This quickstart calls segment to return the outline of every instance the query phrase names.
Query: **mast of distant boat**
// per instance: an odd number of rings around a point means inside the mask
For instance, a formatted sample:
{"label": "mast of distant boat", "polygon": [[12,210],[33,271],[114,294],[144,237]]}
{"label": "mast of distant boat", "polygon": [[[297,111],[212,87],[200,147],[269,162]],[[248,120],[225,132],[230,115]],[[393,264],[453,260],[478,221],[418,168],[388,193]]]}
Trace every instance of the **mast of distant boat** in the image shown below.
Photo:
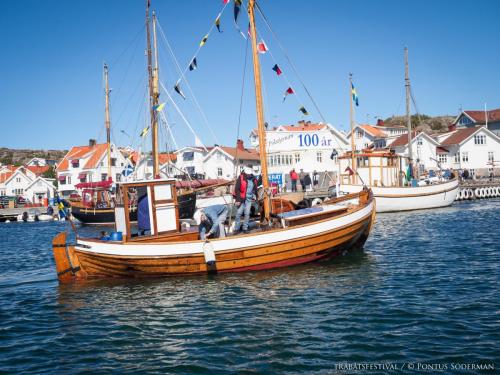
{"label": "mast of distant boat", "polygon": [[149,14],[150,0],[146,0],[146,21],[147,43],[148,78],[149,83],[150,107],[152,142],[153,173],[154,178],[159,178],[158,138],[158,123],[155,108],[157,107],[159,99],[158,80],[158,61],[156,43],[156,17],[153,11],[153,31],[155,54],[155,66],[153,71],[152,58]]}
{"label": "mast of distant boat", "polygon": [[249,0],[248,9],[250,28],[250,32],[253,55],[254,80],[258,128],[259,144],[259,150],[261,166],[262,180],[264,191],[264,213],[266,221],[269,222],[270,218],[270,202],[268,194],[269,190],[267,167],[266,140],[266,136],[264,122],[264,116],[262,96],[261,86],[260,67],[257,46],[257,38],[254,12],[255,0]]}
{"label": "mast of distant boat", "polygon": [[110,93],[108,81],[108,67],[106,63],[104,63],[104,68],[105,90],[105,124],[107,136],[107,154],[108,176],[108,180],[112,180],[111,167],[111,157],[110,134],[110,124],[109,101],[109,93]]}
{"label": "mast of distant boat", "polygon": [[412,142],[411,144],[412,138],[412,131],[410,111],[410,81],[409,77],[408,56],[408,49],[409,48],[405,47],[405,77],[406,99],[406,118],[408,133],[408,140],[409,158],[409,162],[410,168],[413,172],[413,161]]}
{"label": "mast of distant boat", "polygon": [[[354,107],[353,103],[354,99],[353,97],[353,93],[352,72],[349,75],[349,86],[350,108],[350,116],[351,138],[351,167],[353,171],[356,171],[356,167],[355,150],[356,148],[354,138],[354,122],[355,124],[354,117],[355,117],[354,112]],[[354,172],[350,177],[352,182],[350,183],[355,184],[356,180]]]}

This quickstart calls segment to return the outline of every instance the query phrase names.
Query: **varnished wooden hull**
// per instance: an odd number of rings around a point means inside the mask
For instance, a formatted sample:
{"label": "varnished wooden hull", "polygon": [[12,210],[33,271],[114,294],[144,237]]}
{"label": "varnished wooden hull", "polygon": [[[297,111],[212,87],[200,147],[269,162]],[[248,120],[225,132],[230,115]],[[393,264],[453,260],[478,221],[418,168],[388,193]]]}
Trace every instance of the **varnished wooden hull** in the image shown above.
{"label": "varnished wooden hull", "polygon": [[[368,236],[375,217],[375,206],[373,201],[368,205],[354,214],[343,215],[337,219],[326,219],[319,222],[297,227],[213,240],[207,245],[201,241],[195,241],[147,244],[138,243],[132,244],[107,244],[104,248],[101,243],[90,241],[78,241],[78,245],[65,245],[65,234],[58,235],[54,240],[54,253],[60,282],[69,281],[80,278],[105,277],[124,277],[128,278],[172,276],[176,275],[203,274],[213,271],[220,272],[235,272],[259,270],[290,266],[314,261],[335,256],[355,247],[362,247]],[[217,263],[213,266],[207,266],[203,252],[203,246],[213,246]]]}

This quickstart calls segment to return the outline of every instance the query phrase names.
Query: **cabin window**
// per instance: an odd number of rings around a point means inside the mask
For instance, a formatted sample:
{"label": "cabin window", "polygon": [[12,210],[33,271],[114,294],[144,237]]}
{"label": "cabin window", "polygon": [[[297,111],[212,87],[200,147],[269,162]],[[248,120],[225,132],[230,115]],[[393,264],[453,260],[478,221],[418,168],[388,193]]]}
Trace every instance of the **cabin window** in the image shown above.
{"label": "cabin window", "polygon": [[368,162],[368,157],[357,157],[357,163],[358,167],[368,167],[369,163]]}
{"label": "cabin window", "polygon": [[194,159],[194,152],[192,151],[188,152],[184,152],[183,155],[183,161],[193,161]]}
{"label": "cabin window", "polygon": [[447,163],[447,154],[438,154],[438,162],[441,163]]}
{"label": "cabin window", "polygon": [[462,152],[462,162],[467,162],[469,161],[468,156],[468,152]]}
{"label": "cabin window", "polygon": [[320,151],[316,153],[317,161],[317,162],[322,163],[323,159],[322,158],[322,152]]}
{"label": "cabin window", "polygon": [[484,134],[474,135],[474,141],[475,145],[485,145],[486,143],[486,136]]}
{"label": "cabin window", "polygon": [[494,153],[493,151],[489,151],[488,154],[488,162],[493,163],[494,161]]}

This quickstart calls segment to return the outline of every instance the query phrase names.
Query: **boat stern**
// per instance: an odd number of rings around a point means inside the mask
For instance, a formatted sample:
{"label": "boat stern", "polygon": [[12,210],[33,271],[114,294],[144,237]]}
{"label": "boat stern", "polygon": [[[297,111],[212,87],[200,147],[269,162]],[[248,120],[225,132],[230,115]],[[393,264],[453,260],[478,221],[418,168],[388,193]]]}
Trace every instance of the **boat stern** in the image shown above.
{"label": "boat stern", "polygon": [[59,281],[63,283],[72,281],[83,276],[84,271],[82,270],[79,262],[74,252],[74,247],[67,242],[67,234],[63,231],[55,236],[52,243],[54,260],[56,265],[56,270]]}

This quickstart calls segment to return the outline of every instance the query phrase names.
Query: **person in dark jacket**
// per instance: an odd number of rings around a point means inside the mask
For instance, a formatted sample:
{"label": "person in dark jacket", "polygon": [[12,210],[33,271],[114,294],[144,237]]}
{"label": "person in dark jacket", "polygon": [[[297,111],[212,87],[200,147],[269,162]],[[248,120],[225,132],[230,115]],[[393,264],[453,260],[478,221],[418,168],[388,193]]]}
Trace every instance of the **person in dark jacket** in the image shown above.
{"label": "person in dark jacket", "polygon": [[[258,181],[252,173],[253,172],[251,166],[247,166],[241,173],[236,182],[234,192],[237,210],[235,221],[234,233],[240,232],[241,227],[244,233],[248,233],[249,218],[252,202],[257,198],[257,191]],[[241,223],[241,216],[244,215],[243,223]]]}
{"label": "person in dark jacket", "polygon": [[312,190],[311,189],[311,186],[312,182],[309,173],[306,173],[304,179],[305,190],[308,191]]}

